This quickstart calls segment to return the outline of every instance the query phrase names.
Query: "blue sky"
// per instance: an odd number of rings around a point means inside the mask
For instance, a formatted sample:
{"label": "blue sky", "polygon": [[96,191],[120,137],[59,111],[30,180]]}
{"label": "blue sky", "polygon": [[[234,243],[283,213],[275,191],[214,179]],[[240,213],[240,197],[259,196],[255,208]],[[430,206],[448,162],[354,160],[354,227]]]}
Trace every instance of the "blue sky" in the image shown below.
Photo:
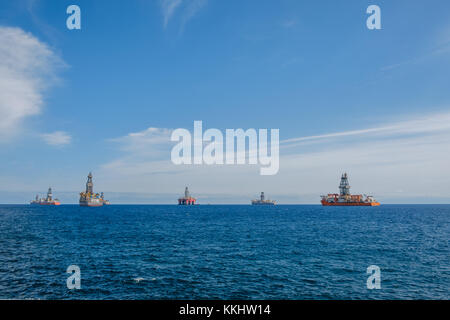
{"label": "blue sky", "polygon": [[[0,70],[0,203],[24,203],[51,185],[65,203],[77,203],[77,193],[83,189],[87,173],[93,171],[96,191],[104,191],[114,203],[173,203],[187,184],[202,203],[247,203],[261,191],[284,203],[317,203],[320,194],[337,191],[340,173],[348,170],[354,193],[371,193],[384,203],[449,203],[450,171],[447,166],[450,156],[450,3],[446,1],[228,1],[208,0],[111,1],[1,1],[0,7]],[[202,120],[206,128],[279,128],[281,143],[280,173],[275,176],[261,177],[253,166],[181,167],[170,164],[170,147],[167,132],[176,128],[192,129],[194,120]],[[81,7],[82,30],[68,30],[66,8],[73,3]],[[366,9],[372,3],[381,7],[382,30],[368,30]]]}

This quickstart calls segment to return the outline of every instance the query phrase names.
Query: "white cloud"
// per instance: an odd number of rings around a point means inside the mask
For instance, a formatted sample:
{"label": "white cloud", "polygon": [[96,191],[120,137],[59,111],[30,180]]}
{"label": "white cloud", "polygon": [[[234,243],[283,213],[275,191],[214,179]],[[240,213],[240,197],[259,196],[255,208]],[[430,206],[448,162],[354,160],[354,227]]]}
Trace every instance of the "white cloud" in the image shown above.
{"label": "white cloud", "polygon": [[22,121],[28,117],[39,114],[42,110],[44,102],[43,95],[44,91],[50,86],[54,84],[57,79],[55,75],[56,69],[64,64],[47,45],[39,40],[31,34],[24,32],[21,28],[5,27],[0,27],[0,140],[4,140],[16,133],[20,129]]}
{"label": "white cloud", "polygon": [[182,31],[186,23],[194,17],[200,9],[201,9],[207,4],[208,0],[161,0],[160,3],[163,15],[164,23],[164,28],[166,28],[169,22],[174,15],[176,11],[181,11],[181,15],[180,30]]}
{"label": "white cloud", "polygon": [[197,12],[201,9],[207,4],[208,0],[190,0],[187,5],[186,8],[185,12],[183,15],[181,25],[181,29],[184,29],[185,24],[197,14]]}
{"label": "white cloud", "polygon": [[161,6],[163,13],[164,23],[164,27],[166,27],[169,21],[177,8],[181,5],[182,1],[183,0],[162,0],[161,2]]}
{"label": "white cloud", "polygon": [[71,143],[71,136],[67,133],[63,131],[56,131],[56,132],[44,134],[41,135],[42,139],[48,144],[54,146],[61,146],[66,145]]}
{"label": "white cloud", "polygon": [[291,28],[297,25],[298,23],[298,19],[294,18],[292,19],[288,19],[284,20],[281,24],[284,28]]}
{"label": "white cloud", "polygon": [[138,157],[155,158],[159,156],[163,150],[169,149],[170,139],[170,135],[173,129],[149,127],[149,128],[139,132],[130,133],[124,136],[118,138],[110,139],[110,141],[118,143],[121,150],[131,155],[135,159]]}

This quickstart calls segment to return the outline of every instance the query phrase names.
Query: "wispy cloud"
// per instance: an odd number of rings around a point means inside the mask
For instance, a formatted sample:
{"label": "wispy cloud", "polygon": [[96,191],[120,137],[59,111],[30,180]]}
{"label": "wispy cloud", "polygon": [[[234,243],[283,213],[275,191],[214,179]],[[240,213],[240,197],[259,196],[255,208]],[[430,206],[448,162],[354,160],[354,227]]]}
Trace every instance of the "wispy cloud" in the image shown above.
{"label": "wispy cloud", "polygon": [[110,139],[110,141],[119,143],[122,150],[143,153],[148,153],[150,147],[158,146],[158,145],[170,143],[170,135],[173,129],[164,128],[160,128],[150,127],[144,130],[136,132],[132,132],[124,136],[116,138]]}
{"label": "wispy cloud", "polygon": [[201,9],[207,4],[208,0],[161,0],[160,3],[162,11],[164,28],[166,28],[169,22],[173,17],[178,10],[180,13],[180,29],[182,32],[184,28],[188,21],[192,19],[197,13]]}
{"label": "wispy cloud", "polygon": [[281,64],[281,67],[284,68],[289,67],[293,65],[297,64],[302,61],[304,61],[300,58],[296,57],[297,58],[292,58],[285,61]]}
{"label": "wispy cloud", "polygon": [[183,0],[161,0],[161,5],[164,21],[164,27],[166,27],[169,21],[175,12],[177,8],[181,5],[182,1]]}
{"label": "wispy cloud", "polygon": [[110,139],[110,141],[118,144],[120,149],[130,154],[134,158],[140,157],[155,158],[161,155],[162,150],[169,148],[170,140],[170,135],[173,129],[150,127],[142,131],[130,133],[121,137]]}
{"label": "wispy cloud", "polygon": [[43,16],[40,12],[42,5],[42,1],[38,0],[26,0],[24,3],[25,8],[35,26],[39,29],[42,34],[53,43],[59,42],[61,38],[63,29],[54,26],[48,22],[48,19],[43,18]]}
{"label": "wispy cloud", "polygon": [[298,19],[294,18],[290,19],[287,19],[281,22],[281,26],[285,28],[291,28],[297,25],[298,23]]}
{"label": "wispy cloud", "polygon": [[388,71],[402,67],[416,64],[425,62],[433,58],[440,56],[447,56],[448,53],[450,53],[450,27],[440,29],[439,31],[431,42],[433,43],[429,48],[425,49],[422,53],[410,56],[399,62],[388,65],[381,67],[380,71]]}
{"label": "wispy cloud", "polygon": [[63,131],[55,131],[57,132],[42,134],[41,136],[44,141],[48,144],[54,146],[62,146],[70,144],[72,139],[70,135],[67,133]]}
{"label": "wispy cloud", "polygon": [[183,30],[188,21],[192,19],[197,13],[199,11],[207,4],[208,0],[190,0],[187,4],[186,8],[181,20],[181,30]]}
{"label": "wispy cloud", "polygon": [[31,34],[26,32],[19,28],[5,27],[0,27],[0,139],[5,140],[20,130],[22,121],[28,117],[34,115],[39,114],[42,110],[44,103],[43,94],[48,87],[55,84],[57,80],[56,74],[56,70],[64,64],[60,58],[44,43],[40,41]]}
{"label": "wispy cloud", "polygon": [[355,137],[367,138],[376,136],[377,138],[391,136],[432,133],[443,131],[450,130],[450,113],[444,113],[442,114],[438,114],[423,116],[419,118],[406,121],[395,122],[388,125],[376,127],[357,130],[353,130],[319,135],[308,136],[292,138],[281,141],[285,146],[294,146],[299,143],[315,140],[316,141],[323,141],[334,138]]}

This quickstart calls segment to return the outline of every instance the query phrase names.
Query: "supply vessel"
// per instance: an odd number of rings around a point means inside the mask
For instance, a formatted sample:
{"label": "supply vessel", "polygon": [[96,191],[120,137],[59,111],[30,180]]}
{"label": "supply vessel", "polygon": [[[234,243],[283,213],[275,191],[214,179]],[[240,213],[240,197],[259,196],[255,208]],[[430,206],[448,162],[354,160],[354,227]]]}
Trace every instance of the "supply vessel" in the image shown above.
{"label": "supply vessel", "polygon": [[85,192],[81,192],[80,195],[79,204],[80,206],[91,207],[97,207],[110,204],[109,201],[104,199],[104,195],[102,191],[99,195],[99,193],[94,193],[93,188],[92,173],[90,172],[88,176],[88,179],[86,184],[86,188]]}
{"label": "supply vessel", "polygon": [[260,199],[254,200],[251,201],[251,204],[254,205],[275,205],[276,203],[275,201],[271,200],[265,200],[265,196],[264,192],[261,192],[260,197]]}
{"label": "supply vessel", "polygon": [[381,204],[375,200],[372,196],[366,196],[365,199],[363,195],[354,195],[350,194],[350,186],[348,180],[348,176],[345,172],[341,177],[341,181],[339,186],[340,192],[339,194],[330,194],[321,196],[321,202],[323,206],[378,206]]}
{"label": "supply vessel", "polygon": [[36,198],[29,203],[32,205],[60,205],[60,202],[57,198],[53,199],[52,191],[51,187],[49,187],[46,198],[39,198],[39,195],[36,195]]}

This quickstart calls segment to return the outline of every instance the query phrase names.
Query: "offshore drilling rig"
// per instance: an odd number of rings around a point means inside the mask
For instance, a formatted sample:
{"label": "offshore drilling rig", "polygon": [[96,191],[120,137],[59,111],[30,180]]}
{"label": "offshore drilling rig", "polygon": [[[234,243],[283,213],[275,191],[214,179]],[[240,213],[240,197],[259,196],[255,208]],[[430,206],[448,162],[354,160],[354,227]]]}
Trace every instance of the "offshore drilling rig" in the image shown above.
{"label": "offshore drilling rig", "polygon": [[323,206],[378,206],[381,204],[375,200],[372,196],[367,196],[364,199],[363,195],[352,195],[350,192],[350,186],[348,180],[348,176],[345,172],[341,177],[341,181],[339,186],[340,194],[330,194],[321,196],[321,202]]}
{"label": "offshore drilling rig", "polygon": [[178,200],[178,205],[195,205],[196,201],[196,199],[192,197],[191,197],[190,193],[188,189],[188,187],[185,188],[184,197],[180,197]]}
{"label": "offshore drilling rig", "polygon": [[51,187],[49,187],[46,198],[39,198],[39,195],[36,195],[36,198],[29,203],[32,205],[60,205],[60,201],[58,199],[54,198],[53,197],[52,191]]}
{"label": "offshore drilling rig", "polygon": [[97,207],[110,204],[109,201],[104,199],[104,195],[102,191],[102,194],[94,193],[93,188],[92,173],[90,172],[87,178],[88,178],[85,191],[80,193],[79,205],[82,206],[93,207]]}
{"label": "offshore drilling rig", "polygon": [[260,199],[254,200],[251,201],[251,204],[254,205],[274,205],[277,203],[273,200],[267,200],[266,201],[264,192],[261,192],[260,197]]}

